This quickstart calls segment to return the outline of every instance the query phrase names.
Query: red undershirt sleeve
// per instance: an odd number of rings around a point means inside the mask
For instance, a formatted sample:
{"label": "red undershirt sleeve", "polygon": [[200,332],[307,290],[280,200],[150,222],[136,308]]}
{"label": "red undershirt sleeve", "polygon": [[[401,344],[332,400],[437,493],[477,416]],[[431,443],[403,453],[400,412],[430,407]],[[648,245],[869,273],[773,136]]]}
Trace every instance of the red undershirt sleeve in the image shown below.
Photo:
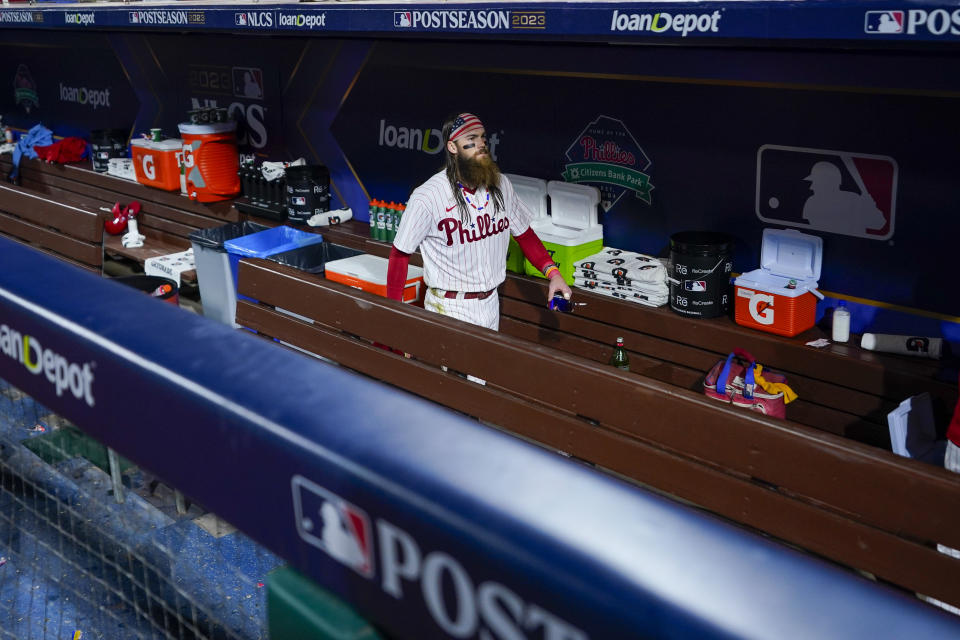
{"label": "red undershirt sleeve", "polygon": [[528,228],[524,233],[514,237],[528,261],[535,267],[542,272],[553,262],[547,251],[541,241],[532,228]]}
{"label": "red undershirt sleeve", "polygon": [[410,254],[403,252],[392,246],[388,262],[387,283],[387,297],[398,301],[402,301],[404,288],[406,283]]}

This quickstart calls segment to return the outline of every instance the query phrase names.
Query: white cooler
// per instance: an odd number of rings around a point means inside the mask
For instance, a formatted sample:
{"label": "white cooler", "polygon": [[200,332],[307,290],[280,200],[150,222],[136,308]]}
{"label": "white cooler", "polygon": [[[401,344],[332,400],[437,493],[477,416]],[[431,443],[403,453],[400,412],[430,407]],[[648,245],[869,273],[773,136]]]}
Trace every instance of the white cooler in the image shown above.
{"label": "white cooler", "polygon": [[[547,182],[541,179],[513,174],[504,174],[513,186],[517,196],[532,213],[534,221],[548,218],[547,195]],[[524,258],[521,248],[511,234],[508,247],[507,258],[507,270],[517,273],[524,273]]]}
{"label": "white cooler", "polygon": [[[603,227],[599,224],[597,209],[600,199],[599,190],[595,187],[561,181],[548,181],[547,187],[550,203],[550,215],[535,219],[531,225],[569,285],[573,283],[574,262],[600,252],[603,247]],[[542,273],[526,260],[524,260],[525,274],[542,277]]]}
{"label": "white cooler", "polygon": [[[327,262],[325,266],[325,275],[327,279],[382,296],[386,298],[388,259],[366,254],[362,254],[346,258]],[[422,303],[425,292],[424,288],[422,268],[410,265],[408,269],[405,287],[403,294],[403,303]]]}

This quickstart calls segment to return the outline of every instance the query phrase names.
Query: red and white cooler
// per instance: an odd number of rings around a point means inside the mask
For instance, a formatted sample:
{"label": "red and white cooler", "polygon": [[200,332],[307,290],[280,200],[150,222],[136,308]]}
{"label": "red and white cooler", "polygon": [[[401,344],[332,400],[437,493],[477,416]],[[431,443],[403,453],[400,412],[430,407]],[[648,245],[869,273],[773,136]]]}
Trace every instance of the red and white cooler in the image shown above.
{"label": "red and white cooler", "polygon": [[179,158],[182,152],[182,139],[168,139],[160,141],[154,141],[136,138],[131,140],[132,163],[134,168],[136,180],[140,183],[152,187],[169,191],[175,191],[180,189],[180,167]]}
{"label": "red and white cooler", "polygon": [[[367,254],[362,254],[346,258],[330,261],[325,264],[325,275],[327,279],[382,296],[386,298],[388,259]],[[409,264],[403,296],[403,302],[421,304],[423,300],[425,292],[423,280],[423,269]]]}
{"label": "red and white cooler", "polygon": [[[795,336],[815,325],[817,298],[824,298],[817,289],[822,265],[822,238],[790,229],[764,229],[761,252],[761,268],[743,274],[735,279],[735,321],[741,325],[785,336]],[[795,286],[791,286],[791,280],[795,281]]]}

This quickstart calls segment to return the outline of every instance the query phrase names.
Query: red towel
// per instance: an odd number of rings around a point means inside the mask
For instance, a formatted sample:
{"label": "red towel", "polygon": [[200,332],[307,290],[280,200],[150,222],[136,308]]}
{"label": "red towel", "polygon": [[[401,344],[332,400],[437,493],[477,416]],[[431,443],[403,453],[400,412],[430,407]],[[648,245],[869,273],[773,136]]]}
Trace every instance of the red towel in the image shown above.
{"label": "red towel", "polygon": [[76,137],[67,137],[46,146],[37,146],[33,148],[37,152],[38,157],[48,162],[67,163],[76,162],[88,156],[86,140]]}

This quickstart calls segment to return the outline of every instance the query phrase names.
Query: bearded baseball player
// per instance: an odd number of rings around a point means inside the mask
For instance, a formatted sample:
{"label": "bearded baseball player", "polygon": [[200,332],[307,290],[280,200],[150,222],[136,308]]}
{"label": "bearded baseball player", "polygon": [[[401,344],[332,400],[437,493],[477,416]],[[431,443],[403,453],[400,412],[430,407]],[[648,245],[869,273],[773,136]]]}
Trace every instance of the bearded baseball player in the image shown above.
{"label": "bearded baseball player", "polygon": [[387,296],[401,301],[410,255],[419,248],[424,259],[425,309],[495,330],[499,328],[499,302],[497,288],[506,278],[506,256],[510,233],[515,237],[525,257],[549,279],[548,301],[558,292],[569,300],[571,290],[530,225],[533,215],[516,194],[509,180],[500,173],[489,152],[485,128],[476,115],[462,113],[445,121],[442,130],[446,151],[446,167],[412,192],[393,244],[388,266]]}

